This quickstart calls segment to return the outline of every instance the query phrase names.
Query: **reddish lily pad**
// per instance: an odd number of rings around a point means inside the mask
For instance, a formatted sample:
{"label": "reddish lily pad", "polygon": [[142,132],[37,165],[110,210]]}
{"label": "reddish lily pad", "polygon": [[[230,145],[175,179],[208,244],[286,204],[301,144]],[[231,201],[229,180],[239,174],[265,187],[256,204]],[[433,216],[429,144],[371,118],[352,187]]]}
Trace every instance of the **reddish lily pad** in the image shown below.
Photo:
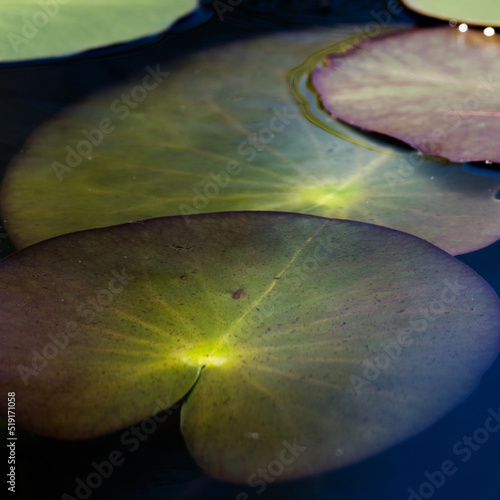
{"label": "reddish lily pad", "polygon": [[[82,439],[102,435],[135,423],[189,395],[181,407],[181,427],[190,451],[207,473],[227,481],[246,482],[249,476],[279,460],[281,481],[348,465],[380,451],[424,429],[469,394],[497,354],[500,344],[500,302],[487,283],[468,267],[431,244],[413,236],[369,224],[304,215],[267,212],[237,212],[165,218],[69,234],[27,248],[0,262],[0,390],[16,392],[16,424],[33,432],[57,438]],[[7,398],[1,398],[1,412],[5,416]]]}
{"label": "reddish lily pad", "polygon": [[410,29],[372,39],[361,43],[343,55],[335,54],[327,58],[323,66],[316,69],[312,76],[313,84],[321,96],[322,104],[333,116],[358,127],[390,136],[406,142],[423,153],[442,157],[455,162],[483,161],[500,162],[500,144],[497,139],[500,133],[500,84],[498,77],[500,66],[500,38],[496,36],[486,37],[482,32],[470,30],[464,33],[448,27]]}

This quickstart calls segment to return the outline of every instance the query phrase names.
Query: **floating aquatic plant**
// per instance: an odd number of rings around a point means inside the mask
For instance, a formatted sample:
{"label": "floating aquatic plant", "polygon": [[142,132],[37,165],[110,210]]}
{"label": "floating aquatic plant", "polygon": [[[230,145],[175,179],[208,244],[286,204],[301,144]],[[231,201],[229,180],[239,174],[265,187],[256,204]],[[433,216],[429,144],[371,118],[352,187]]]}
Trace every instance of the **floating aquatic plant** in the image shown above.
{"label": "floating aquatic plant", "polygon": [[118,0],[108,0],[104,3],[100,0],[43,1],[35,0],[2,0],[0,7],[0,61],[18,60],[59,56],[142,37],[163,31],[174,21],[191,10],[196,6],[196,0],[147,0],[142,2]]}
{"label": "floating aquatic plant", "polygon": [[[208,474],[227,481],[246,482],[251,474],[286,455],[279,480],[299,477],[351,464],[382,450],[424,429],[470,393],[499,350],[500,304],[495,294],[475,272],[437,247],[411,235],[363,223],[284,213],[243,212],[163,218],[64,235],[27,248],[0,262],[0,388],[16,392],[16,424],[38,434],[64,439],[85,439],[121,429],[185,398],[181,411],[181,429],[192,455]],[[6,413],[6,398],[2,399],[2,414]]]}
{"label": "floating aquatic plant", "polygon": [[437,1],[429,0],[401,0],[405,5],[419,13],[436,18],[447,20],[453,20],[457,22],[462,22],[474,25],[487,26],[500,26],[500,4],[494,0],[441,0]]}
{"label": "floating aquatic plant", "polygon": [[415,28],[377,37],[361,43],[347,52],[326,58],[325,64],[314,71],[312,81],[320,96],[324,107],[335,117],[358,127],[390,136],[406,142],[426,155],[434,155],[456,162],[483,161],[500,162],[500,147],[498,142],[499,124],[500,88],[496,76],[500,68],[500,44],[498,36],[486,37],[482,32],[470,30],[465,32],[447,27],[433,28]]}
{"label": "floating aquatic plant", "polygon": [[[500,180],[473,175],[460,168],[429,158],[421,157],[362,134],[337,123],[344,136],[335,136],[308,121],[301,112],[301,104],[291,95],[287,72],[337,42],[342,46],[353,29],[344,27],[300,31],[271,35],[225,44],[189,56],[180,61],[159,62],[142,69],[136,78],[91,97],[64,112],[40,128],[11,165],[3,181],[1,197],[2,213],[8,231],[18,249],[64,233],[162,216],[236,210],[272,210],[298,212],[374,223],[418,235],[455,255],[474,250],[496,241],[500,232],[500,202],[494,197],[500,186]],[[157,77],[154,88],[145,89],[142,80],[153,72]]]}

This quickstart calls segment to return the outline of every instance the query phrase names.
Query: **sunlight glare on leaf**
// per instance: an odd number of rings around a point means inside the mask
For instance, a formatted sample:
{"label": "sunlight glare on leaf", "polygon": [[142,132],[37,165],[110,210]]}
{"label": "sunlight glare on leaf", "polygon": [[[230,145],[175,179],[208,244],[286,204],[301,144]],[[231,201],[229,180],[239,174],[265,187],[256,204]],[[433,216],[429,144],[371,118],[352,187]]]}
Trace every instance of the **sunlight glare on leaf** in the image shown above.
{"label": "sunlight glare on leaf", "polygon": [[[420,432],[465,398],[497,355],[500,344],[500,304],[494,292],[475,272],[437,247],[411,235],[369,224],[297,214],[269,212],[231,212],[183,217],[168,217],[70,234],[33,245],[0,262],[0,390],[16,392],[16,426],[34,433],[60,439],[89,439],[122,429],[182,400],[181,431],[194,458],[207,474],[226,481],[245,483],[252,472],[279,456],[284,442],[297,443],[308,452],[285,467],[278,480],[298,478],[358,462]],[[0,407],[6,416],[6,397]]]}
{"label": "sunlight glare on leaf", "polygon": [[[120,96],[131,94],[149,71],[145,67],[136,78],[103,91],[66,110],[36,130],[24,150],[12,162],[4,178],[1,195],[2,212],[9,234],[18,248],[64,233],[168,215],[182,215],[235,210],[270,210],[303,213],[375,223],[420,236],[453,254],[465,253],[496,241],[500,232],[500,205],[494,196],[500,186],[500,180],[473,175],[460,168],[381,141],[329,117],[318,105],[308,83],[312,63],[317,66],[319,54],[334,52],[354,30],[349,27],[279,33],[230,43],[201,51],[175,62],[158,62],[159,71],[166,75],[158,86],[130,107],[120,102]],[[306,111],[313,109],[316,114],[313,121]],[[100,137],[94,146],[88,137]],[[100,123],[112,124],[100,131]],[[317,125],[322,117],[328,126]],[[388,109],[396,110],[392,102]]]}

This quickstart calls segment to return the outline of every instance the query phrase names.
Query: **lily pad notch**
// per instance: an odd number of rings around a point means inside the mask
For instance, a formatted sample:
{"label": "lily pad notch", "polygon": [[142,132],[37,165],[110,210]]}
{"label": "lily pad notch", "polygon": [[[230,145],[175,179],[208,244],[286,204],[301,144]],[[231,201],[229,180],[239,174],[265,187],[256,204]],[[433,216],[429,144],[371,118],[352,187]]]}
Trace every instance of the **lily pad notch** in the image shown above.
{"label": "lily pad notch", "polygon": [[[349,465],[381,451],[422,430],[468,395],[499,352],[500,304],[494,292],[475,272],[432,244],[411,235],[371,224],[288,213],[266,212],[227,212],[162,218],[69,234],[31,246],[0,262],[0,388],[17,392],[17,425],[35,433],[61,439],[87,439],[118,430],[150,416],[158,398],[167,408],[189,394],[181,409],[181,429],[191,454],[207,474],[226,481],[245,483],[251,473],[279,458],[287,443],[304,451],[285,464],[278,480],[297,478]],[[19,366],[37,371],[23,379]]]}

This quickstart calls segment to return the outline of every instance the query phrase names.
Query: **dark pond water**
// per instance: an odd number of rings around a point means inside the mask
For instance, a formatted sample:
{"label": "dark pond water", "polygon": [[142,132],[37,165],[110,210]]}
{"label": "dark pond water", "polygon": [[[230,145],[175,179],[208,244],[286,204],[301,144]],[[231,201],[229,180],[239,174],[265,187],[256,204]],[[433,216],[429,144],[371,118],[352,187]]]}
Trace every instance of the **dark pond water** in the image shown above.
{"label": "dark pond water", "polygon": [[[242,500],[255,499],[366,500],[379,499],[416,500],[420,498],[492,500],[500,500],[500,432],[478,431],[492,412],[500,413],[500,360],[496,360],[474,393],[429,429],[372,458],[344,469],[305,479],[277,485],[268,484],[263,492],[254,487],[228,484],[204,476],[187,451],[179,430],[178,415],[171,418],[138,446],[123,445],[123,430],[107,437],[86,442],[70,443],[29,436],[18,444],[18,498],[77,498],[135,500],[184,500],[193,499]],[[272,32],[349,23],[362,25],[373,20],[372,11],[379,12],[387,7],[385,3],[360,0],[351,2],[287,2],[293,6],[284,7],[285,2],[249,2],[236,7],[221,19],[207,8],[179,23],[161,37],[141,44],[133,44],[62,59],[0,65],[0,166],[3,170],[37,127],[68,106],[105,87],[119,83],[148,64],[164,63],[230,41]],[[500,295],[500,241],[484,249],[457,257],[478,272]],[[102,478],[98,487],[77,489],[80,480],[86,481],[89,474],[117,449],[126,458],[108,477]],[[393,16],[391,22],[432,22],[412,15],[403,10],[400,14]],[[4,231],[0,240],[1,255],[5,256],[15,250]],[[457,470],[448,476],[435,473],[450,459]],[[482,169],[477,175],[497,175],[494,169]],[[391,143],[381,140],[381,149]],[[419,493],[411,497],[410,488]]]}

